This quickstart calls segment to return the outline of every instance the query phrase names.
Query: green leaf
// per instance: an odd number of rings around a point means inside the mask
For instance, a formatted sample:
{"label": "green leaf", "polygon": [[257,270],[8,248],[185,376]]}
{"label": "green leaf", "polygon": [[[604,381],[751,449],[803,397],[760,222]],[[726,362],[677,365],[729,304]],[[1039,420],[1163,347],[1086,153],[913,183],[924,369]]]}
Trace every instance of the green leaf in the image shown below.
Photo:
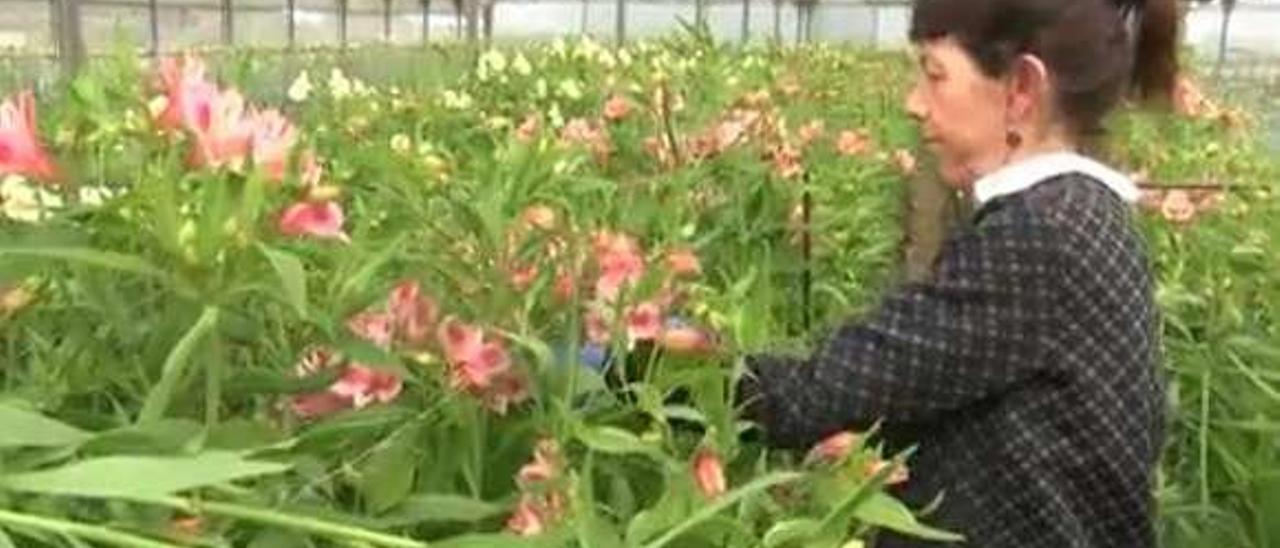
{"label": "green leaf", "polygon": [[779,522],[773,525],[764,536],[763,541],[765,548],[777,548],[788,544],[805,545],[805,541],[816,534],[821,526],[819,521],[811,519],[794,519]]}
{"label": "green leaf", "polygon": [[248,546],[250,548],[314,548],[315,544],[304,534],[294,532],[275,529],[270,529],[262,532],[255,536]]}
{"label": "green leaf", "polygon": [[416,468],[414,448],[419,438],[411,432],[396,435],[374,451],[361,468],[360,491],[369,510],[375,514],[379,514],[395,506],[405,499],[412,490]]}
{"label": "green leaf", "polygon": [[577,429],[576,437],[591,449],[602,453],[619,454],[655,454],[655,449],[630,432],[616,427],[608,426],[594,426],[582,425]]}
{"label": "green leaf", "polygon": [[56,447],[80,444],[90,438],[91,434],[65,424],[35,412],[0,403],[0,448],[17,447]]}
{"label": "green leaf", "polygon": [[191,355],[202,340],[216,327],[218,316],[218,309],[212,306],[207,306],[197,321],[178,342],[165,360],[161,378],[149,394],[139,415],[138,424],[147,424],[157,422],[166,411],[179,381],[184,374]]}
{"label": "green leaf", "polygon": [[134,256],[88,248],[68,247],[51,247],[47,246],[35,247],[20,245],[0,245],[0,257],[9,256],[44,258],[61,260],[133,273],[156,278],[167,278],[166,273],[144,260]]}
{"label": "green leaf", "polygon": [[203,431],[202,425],[191,420],[181,419],[174,420],[164,419],[145,425],[132,425],[107,431],[99,434],[83,446],[83,451],[88,454],[174,454],[188,452],[194,443],[198,443]]}
{"label": "green leaf", "polygon": [[53,469],[0,477],[0,488],[16,491],[96,498],[118,498],[134,500],[152,500],[177,492],[252,477],[278,473],[287,470],[290,466],[272,462],[246,460],[233,452],[211,451],[188,457],[164,457],[118,456],[89,459]]}
{"label": "green leaf", "polygon": [[385,527],[401,527],[418,523],[449,522],[467,523],[485,520],[506,513],[509,509],[505,506],[458,495],[444,494],[419,494],[408,497],[389,514],[377,520],[378,525]]}
{"label": "green leaf", "polygon": [[259,243],[258,248],[271,264],[281,282],[285,299],[303,319],[308,317],[307,284],[305,268],[300,260],[294,255],[284,251],[271,248]]}
{"label": "green leaf", "polygon": [[245,450],[263,447],[278,443],[285,439],[285,435],[281,431],[264,420],[257,420],[242,418],[236,418],[218,424],[209,433],[206,446],[210,448],[229,450]]}
{"label": "green leaf", "polygon": [[497,548],[559,546],[550,539],[537,537],[522,537],[507,533],[491,533],[487,534],[469,534],[453,537],[430,544],[432,548]]}
{"label": "green leaf", "polygon": [[875,493],[855,510],[855,517],[863,522],[927,540],[947,542],[957,542],[965,540],[963,536],[933,528],[920,524],[908,508],[899,501],[890,496],[883,493]]}
{"label": "green leaf", "polygon": [[623,548],[623,543],[616,526],[607,521],[594,511],[580,517],[578,521],[578,538],[584,548]]}
{"label": "green leaf", "polygon": [[15,545],[12,540],[5,532],[3,529],[0,529],[0,548],[15,548]]}
{"label": "green leaf", "polygon": [[789,472],[779,472],[760,477],[739,488],[720,496],[713,504],[708,505],[696,512],[655,540],[646,544],[644,548],[659,548],[673,541],[681,535],[703,522],[708,520],[747,497],[773,486],[801,479],[801,474]]}

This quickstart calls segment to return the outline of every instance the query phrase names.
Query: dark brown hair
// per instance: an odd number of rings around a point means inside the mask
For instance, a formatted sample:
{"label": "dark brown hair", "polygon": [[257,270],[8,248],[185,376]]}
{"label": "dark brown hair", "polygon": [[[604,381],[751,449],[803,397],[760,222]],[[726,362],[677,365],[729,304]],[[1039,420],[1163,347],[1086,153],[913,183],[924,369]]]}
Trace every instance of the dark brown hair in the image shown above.
{"label": "dark brown hair", "polygon": [[[975,61],[984,74],[993,78],[1007,74],[1018,55],[1033,54],[1044,62],[1057,94],[1056,105],[1069,128],[1082,138],[1100,133],[1104,117],[1130,91],[1144,99],[1162,101],[1171,97],[1178,70],[1176,52],[1180,16],[1175,0],[917,0],[913,12],[909,38],[915,43],[951,36]],[[1130,27],[1135,27],[1136,37],[1131,35]]]}

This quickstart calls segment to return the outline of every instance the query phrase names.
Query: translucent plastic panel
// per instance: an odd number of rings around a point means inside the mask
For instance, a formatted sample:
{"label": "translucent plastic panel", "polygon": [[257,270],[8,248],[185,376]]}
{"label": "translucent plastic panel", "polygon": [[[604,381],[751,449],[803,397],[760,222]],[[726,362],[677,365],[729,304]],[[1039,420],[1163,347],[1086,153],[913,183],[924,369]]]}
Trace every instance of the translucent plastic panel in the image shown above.
{"label": "translucent plastic panel", "polygon": [[53,39],[52,18],[50,12],[50,3],[46,0],[10,0],[0,12],[0,51],[15,51],[31,53],[51,53],[56,45]]}

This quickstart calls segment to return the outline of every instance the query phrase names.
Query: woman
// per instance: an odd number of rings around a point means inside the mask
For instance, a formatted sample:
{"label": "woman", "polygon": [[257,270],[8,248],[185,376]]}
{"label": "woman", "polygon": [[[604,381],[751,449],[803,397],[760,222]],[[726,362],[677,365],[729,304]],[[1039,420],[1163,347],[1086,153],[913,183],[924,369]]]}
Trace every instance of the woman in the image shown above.
{"label": "woman", "polygon": [[[986,548],[1077,547],[1154,547],[1153,473],[1161,450],[1164,396],[1158,369],[1158,321],[1151,276],[1140,236],[1131,225],[1130,204],[1139,194],[1129,178],[1079,153],[1099,133],[1104,117],[1131,89],[1148,98],[1167,99],[1173,85],[1178,15],[1174,0],[917,0],[911,30],[922,75],[905,102],[938,162],[943,180],[971,197],[977,210],[970,223],[947,239],[930,280],[894,291],[870,317],[841,326],[808,360],[763,356],[750,358],[739,391],[749,417],[759,422],[773,445],[802,448],[838,431],[883,421],[885,436],[896,447],[919,444],[901,497],[919,508],[944,495],[930,523],[964,534],[968,545]],[[889,534],[879,547],[935,545]]]}

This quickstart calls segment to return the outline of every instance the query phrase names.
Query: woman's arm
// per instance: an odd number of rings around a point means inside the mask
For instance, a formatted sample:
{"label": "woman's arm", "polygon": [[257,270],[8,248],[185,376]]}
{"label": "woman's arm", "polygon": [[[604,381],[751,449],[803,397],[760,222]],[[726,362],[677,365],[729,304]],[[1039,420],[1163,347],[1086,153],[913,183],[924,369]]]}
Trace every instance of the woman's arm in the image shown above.
{"label": "woman's arm", "polygon": [[835,430],[877,421],[902,422],[925,421],[995,395],[1046,370],[1046,337],[1054,312],[1055,276],[1061,276],[1053,234],[1048,227],[1029,222],[989,226],[954,237],[943,250],[936,280],[909,285],[891,294],[867,320],[849,322],[836,330],[808,360],[756,355],[747,359],[748,370],[739,386],[739,399],[747,404],[747,416],[762,424],[773,444],[802,447]]}

